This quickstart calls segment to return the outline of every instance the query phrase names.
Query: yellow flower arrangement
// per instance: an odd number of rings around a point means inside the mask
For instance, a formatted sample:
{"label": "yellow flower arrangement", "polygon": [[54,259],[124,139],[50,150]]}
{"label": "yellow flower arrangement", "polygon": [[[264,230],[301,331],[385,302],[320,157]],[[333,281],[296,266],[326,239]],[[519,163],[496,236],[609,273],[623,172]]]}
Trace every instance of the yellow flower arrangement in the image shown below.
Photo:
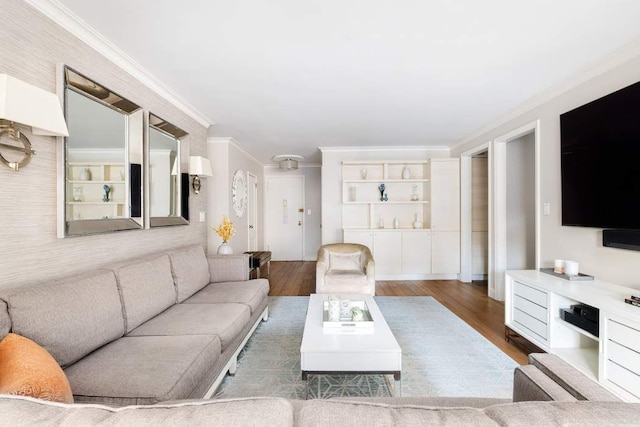
{"label": "yellow flower arrangement", "polygon": [[232,222],[229,221],[226,215],[222,217],[222,221],[217,228],[212,228],[212,230],[216,232],[222,239],[223,243],[227,243],[234,234],[235,230]]}

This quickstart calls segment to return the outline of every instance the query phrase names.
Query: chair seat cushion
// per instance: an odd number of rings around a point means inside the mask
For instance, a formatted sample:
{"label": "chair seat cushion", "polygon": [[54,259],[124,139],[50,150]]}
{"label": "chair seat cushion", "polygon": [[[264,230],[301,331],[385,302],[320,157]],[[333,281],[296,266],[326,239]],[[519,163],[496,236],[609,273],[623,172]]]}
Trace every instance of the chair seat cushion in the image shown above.
{"label": "chair seat cushion", "polygon": [[76,402],[99,402],[116,405],[143,404],[154,404],[162,401],[187,398],[222,354],[218,336],[196,335],[188,336],[157,336],[123,337],[105,346],[82,359],[65,370],[73,391]]}
{"label": "chair seat cushion", "polygon": [[212,283],[207,286],[188,299],[183,302],[188,304],[231,303],[239,303],[249,305],[252,314],[262,306],[263,301],[267,298],[269,291],[269,282],[265,279],[256,279],[243,282],[224,282]]}
{"label": "chair seat cushion", "polygon": [[166,336],[189,335],[209,335],[218,336],[220,341],[223,352],[227,347],[237,337],[249,322],[250,318],[250,310],[247,305],[234,303],[220,303],[216,304],[177,304],[133,330],[126,336]]}

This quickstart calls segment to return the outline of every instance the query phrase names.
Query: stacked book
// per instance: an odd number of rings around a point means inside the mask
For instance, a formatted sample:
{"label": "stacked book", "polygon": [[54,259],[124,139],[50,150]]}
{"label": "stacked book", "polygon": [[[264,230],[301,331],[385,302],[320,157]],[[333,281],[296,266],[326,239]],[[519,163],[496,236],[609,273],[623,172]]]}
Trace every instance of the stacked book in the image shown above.
{"label": "stacked book", "polygon": [[634,306],[640,307],[640,295],[631,295],[630,297],[624,299],[627,304],[635,305]]}

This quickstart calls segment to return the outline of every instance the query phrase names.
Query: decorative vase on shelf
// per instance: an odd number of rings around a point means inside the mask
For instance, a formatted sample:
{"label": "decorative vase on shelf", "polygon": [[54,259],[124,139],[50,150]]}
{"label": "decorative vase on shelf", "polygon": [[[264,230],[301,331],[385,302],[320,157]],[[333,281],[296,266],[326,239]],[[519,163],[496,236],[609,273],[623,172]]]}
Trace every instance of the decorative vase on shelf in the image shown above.
{"label": "decorative vase on shelf", "polygon": [[367,168],[361,168],[360,171],[361,179],[365,180],[367,177]]}
{"label": "decorative vase on shelf", "polygon": [[89,168],[84,168],[80,171],[79,175],[79,179],[82,181],[90,181],[91,179],[91,172]]}
{"label": "decorative vase on shelf", "polygon": [[396,229],[400,228],[400,225],[399,218],[394,218],[393,222],[393,226],[395,230]]}
{"label": "decorative vase on shelf", "polygon": [[102,202],[109,202],[110,200],[110,198],[111,186],[110,186],[106,184],[103,187],[104,192],[105,192],[102,200],[104,201]]}
{"label": "decorative vase on shelf", "polygon": [[378,190],[380,191],[380,201],[384,201],[388,200],[388,199],[385,193],[386,187],[384,183],[383,183],[378,186]]}
{"label": "decorative vase on shelf", "polygon": [[413,227],[416,229],[421,229],[423,228],[423,224],[422,221],[420,221],[418,212],[417,214],[416,212],[415,216],[415,220],[413,224]]}
{"label": "decorative vase on shelf", "polygon": [[217,250],[217,254],[224,255],[232,255],[233,253],[233,249],[227,242],[223,242],[218,248]]}
{"label": "decorative vase on shelf", "polygon": [[411,179],[411,170],[407,167],[409,166],[404,166],[403,170],[402,171],[402,179]]}

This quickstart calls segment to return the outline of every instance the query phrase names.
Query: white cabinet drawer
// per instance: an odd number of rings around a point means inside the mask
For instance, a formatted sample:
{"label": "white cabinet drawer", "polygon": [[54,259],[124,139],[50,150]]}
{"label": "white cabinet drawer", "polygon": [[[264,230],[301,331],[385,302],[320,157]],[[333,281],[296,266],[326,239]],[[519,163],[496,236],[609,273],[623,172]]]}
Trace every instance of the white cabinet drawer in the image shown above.
{"label": "white cabinet drawer", "polygon": [[636,352],[613,341],[609,341],[608,346],[607,359],[621,366],[638,375],[640,375],[640,353]]}
{"label": "white cabinet drawer", "polygon": [[547,293],[543,291],[538,290],[531,287],[518,282],[513,282],[513,294],[521,297],[537,304],[543,307],[547,308]]}
{"label": "white cabinet drawer", "polygon": [[608,339],[633,350],[640,353],[640,331],[631,327],[609,319],[607,323],[607,337]]}
{"label": "white cabinet drawer", "polygon": [[514,308],[526,313],[538,320],[544,323],[548,323],[547,318],[547,309],[541,306],[519,296],[515,294],[513,301]]}
{"label": "white cabinet drawer", "polygon": [[640,398],[640,376],[639,376],[624,368],[609,360],[606,361],[606,379],[612,383],[632,394],[637,398]]}
{"label": "white cabinet drawer", "polygon": [[527,329],[534,333],[537,337],[542,339],[546,341],[548,336],[547,331],[547,324],[517,309],[513,309],[513,316],[514,322]]}

